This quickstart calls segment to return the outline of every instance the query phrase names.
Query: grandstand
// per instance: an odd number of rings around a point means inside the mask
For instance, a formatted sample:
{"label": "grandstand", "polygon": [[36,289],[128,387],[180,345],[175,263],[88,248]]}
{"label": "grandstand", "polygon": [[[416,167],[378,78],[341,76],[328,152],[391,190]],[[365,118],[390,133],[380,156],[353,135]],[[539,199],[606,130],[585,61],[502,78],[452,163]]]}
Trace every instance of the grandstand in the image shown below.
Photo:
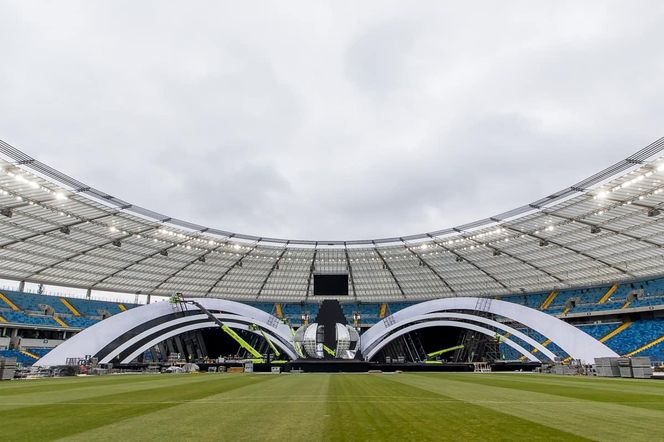
{"label": "grandstand", "polygon": [[[466,225],[415,235],[365,240],[326,241],[267,238],[214,229],[169,217],[128,203],[75,180],[0,141],[0,275],[11,287],[0,291],[0,378],[53,376],[141,372],[143,376],[117,376],[0,383],[2,436],[8,440],[109,439],[128,432],[142,439],[216,439],[222,434],[248,440],[280,438],[346,440],[459,438],[558,440],[577,437],[600,440],[661,438],[662,391],[657,382],[492,373],[505,371],[648,378],[664,367],[664,226],[660,212],[664,202],[664,140],[660,140],[621,162],[585,180],[526,206]],[[216,375],[223,371],[322,372],[304,376]],[[207,371],[205,376],[151,376],[145,372]],[[59,287],[59,294],[27,291],[34,285]],[[338,372],[398,373],[394,376],[328,374]],[[118,301],[103,300],[100,292],[117,293]],[[234,413],[219,413],[219,408],[236,405]],[[293,416],[312,424],[292,426]]]}
{"label": "grandstand", "polygon": [[[605,343],[620,355],[635,355],[648,356],[654,361],[664,361],[664,278],[607,286],[595,288],[566,290],[557,292],[555,298],[542,310],[551,315],[562,318],[578,327],[586,333]],[[5,291],[0,295],[0,327],[3,331],[0,341],[0,347],[8,347],[11,334],[28,339],[35,343],[24,346],[25,350],[40,357],[48,351],[39,340],[48,336],[51,346],[55,346],[69,336],[100,321],[107,315],[116,314],[139,305],[124,302],[121,307],[113,302]],[[343,312],[348,323],[352,323],[354,315],[359,315],[361,329],[367,329],[381,320],[381,309],[386,309],[383,318],[417,303],[396,302],[392,303],[342,303]],[[287,320],[295,327],[302,326],[304,314],[315,319],[319,307],[318,303],[275,303],[246,301],[246,304]],[[550,292],[526,295],[508,295],[501,299],[534,308],[541,309]],[[25,365],[31,365],[38,359],[14,350],[0,350],[0,356],[16,356]],[[501,350],[508,359],[518,359],[517,355],[502,343]],[[531,330],[521,330],[541,343],[546,342],[546,338]],[[77,316],[63,307],[63,298],[76,308]],[[564,359],[567,355],[558,348],[554,353]],[[612,291],[612,297],[601,302],[608,291]]]}
{"label": "grandstand", "polygon": [[[0,292],[0,351],[28,366],[40,360],[53,362],[75,344],[83,349],[93,333],[111,336],[110,327],[123,331],[115,340],[137,346],[127,353],[90,348],[91,355],[110,362],[112,354],[124,364],[164,361],[174,352],[199,361],[230,353],[262,355],[270,346],[276,354],[280,345],[286,354],[299,355],[293,333],[328,315],[321,307],[324,300],[339,302],[344,321],[367,338],[354,350],[370,362],[400,360],[411,363],[431,362],[426,355],[444,345],[460,348],[437,360],[444,363],[483,360],[550,363],[603,356],[648,356],[655,362],[664,360],[664,283],[662,268],[664,238],[661,219],[664,140],[659,140],[620,162],[580,182],[540,200],[499,215],[460,226],[422,234],[364,240],[308,240],[268,238],[210,228],[160,214],[126,202],[65,175],[5,143],[0,141],[0,277],[16,282],[14,288]],[[165,312],[165,307],[152,307],[156,301],[172,297],[182,292],[182,316],[194,306],[209,319],[195,328]],[[320,275],[341,275],[347,288],[337,295],[321,295],[313,290]],[[85,297],[25,292],[25,283],[33,283],[87,291]],[[133,295],[140,303],[101,301],[95,295],[99,291]],[[151,341],[138,345],[135,337],[141,324],[157,324]],[[220,336],[205,330],[226,324],[229,341],[219,346]],[[540,326],[539,322],[557,320],[559,336]],[[286,325],[292,332],[269,328],[274,320]],[[573,343],[592,336],[584,349]],[[168,323],[174,331],[158,341]],[[459,307],[456,300],[473,303],[473,308]],[[489,334],[498,336],[499,345],[494,349]],[[265,317],[265,326],[259,325],[258,316]]]}

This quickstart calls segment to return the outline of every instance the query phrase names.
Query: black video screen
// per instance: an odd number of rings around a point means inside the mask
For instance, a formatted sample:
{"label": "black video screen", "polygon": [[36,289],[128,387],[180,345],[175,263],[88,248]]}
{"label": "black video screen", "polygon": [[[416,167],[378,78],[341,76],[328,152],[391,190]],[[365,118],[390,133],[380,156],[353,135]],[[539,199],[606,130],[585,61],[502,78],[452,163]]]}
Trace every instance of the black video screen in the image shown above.
{"label": "black video screen", "polygon": [[314,274],[314,296],[348,296],[348,274]]}

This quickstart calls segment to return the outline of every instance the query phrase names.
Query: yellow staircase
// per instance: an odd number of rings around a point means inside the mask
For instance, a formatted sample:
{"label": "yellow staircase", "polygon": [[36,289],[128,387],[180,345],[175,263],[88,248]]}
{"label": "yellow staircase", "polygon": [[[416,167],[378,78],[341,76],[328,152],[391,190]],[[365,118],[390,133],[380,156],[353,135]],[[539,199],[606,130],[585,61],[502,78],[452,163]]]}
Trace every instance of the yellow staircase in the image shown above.
{"label": "yellow staircase", "polygon": [[65,298],[61,297],[60,300],[65,307],[75,316],[80,317],[81,315],[75,307]]}
{"label": "yellow staircase", "polygon": [[661,336],[661,337],[654,340],[649,343],[644,345],[645,346],[640,347],[633,351],[624,355],[626,357],[631,357],[658,344],[662,342],[664,342],[664,336]]}
{"label": "yellow staircase", "polygon": [[4,317],[0,315],[0,323],[4,323],[8,322]]}
{"label": "yellow staircase", "polygon": [[570,307],[565,307],[566,308],[562,311],[562,315],[564,316],[567,315],[570,310]]}
{"label": "yellow staircase", "polygon": [[8,305],[11,310],[16,311],[20,311],[20,308],[13,303],[7,296],[2,293],[0,293],[0,300],[1,300],[6,304]]}
{"label": "yellow staircase", "polygon": [[598,304],[604,304],[617,289],[619,284],[615,283],[614,283],[602,297],[598,302]]}
{"label": "yellow staircase", "polygon": [[281,319],[282,317],[283,319],[283,312],[282,307],[280,303],[276,303],[275,306],[276,317]]}
{"label": "yellow staircase", "polygon": [[547,297],[541,305],[539,310],[545,310],[549,307],[556,297],[558,293],[555,289]]}
{"label": "yellow staircase", "polygon": [[379,318],[382,319],[384,319],[387,315],[387,303],[382,303],[380,306],[379,314]]}
{"label": "yellow staircase", "polygon": [[63,327],[67,328],[69,327],[61,318],[57,316],[53,316],[53,318],[57,323]]}
{"label": "yellow staircase", "polygon": [[[541,342],[541,345],[545,347],[547,347],[553,341],[550,339],[546,339],[545,341]],[[530,352],[533,354],[537,353],[540,350],[534,347],[533,347]],[[524,355],[520,357],[520,360],[525,360],[526,358],[526,356]]]}
{"label": "yellow staircase", "polygon": [[628,305],[630,305],[632,301],[630,300],[631,301],[626,301],[622,307],[621,308],[621,309],[625,309],[626,308],[630,306]]}
{"label": "yellow staircase", "polygon": [[40,359],[40,357],[26,350],[20,350],[20,353],[36,360]]}
{"label": "yellow staircase", "polygon": [[626,321],[615,329],[610,332],[598,340],[601,342],[605,342],[616,335],[620,333],[632,325],[632,321]]}
{"label": "yellow staircase", "polygon": [[126,306],[124,304],[120,303],[117,304],[119,309],[123,312],[127,310]]}
{"label": "yellow staircase", "polygon": [[[601,342],[604,342],[618,334],[626,329],[632,325],[632,323],[633,322],[627,321],[616,328],[598,340]],[[563,364],[568,364],[573,358],[569,356],[563,360]]]}
{"label": "yellow staircase", "polygon": [[[551,345],[552,340],[551,339],[547,339],[540,344],[545,347],[547,347],[550,343]],[[532,353],[537,353],[539,350],[537,348],[533,348],[531,352]]]}

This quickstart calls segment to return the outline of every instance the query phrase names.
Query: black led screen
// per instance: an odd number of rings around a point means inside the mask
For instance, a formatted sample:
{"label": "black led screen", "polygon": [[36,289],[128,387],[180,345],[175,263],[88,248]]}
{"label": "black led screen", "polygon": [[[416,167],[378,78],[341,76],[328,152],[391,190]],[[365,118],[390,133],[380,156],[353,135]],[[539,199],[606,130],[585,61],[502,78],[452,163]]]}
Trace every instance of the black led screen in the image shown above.
{"label": "black led screen", "polygon": [[348,274],[314,274],[314,296],[348,296]]}

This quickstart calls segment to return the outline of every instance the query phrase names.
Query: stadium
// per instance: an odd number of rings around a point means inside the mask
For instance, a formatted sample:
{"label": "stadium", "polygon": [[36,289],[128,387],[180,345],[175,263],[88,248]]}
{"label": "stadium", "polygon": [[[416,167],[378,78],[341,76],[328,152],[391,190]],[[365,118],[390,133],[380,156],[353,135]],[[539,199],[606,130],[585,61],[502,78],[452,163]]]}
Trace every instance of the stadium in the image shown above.
{"label": "stadium", "polygon": [[0,376],[0,441],[441,441],[627,441],[664,440],[664,112],[664,66],[662,53],[664,5],[657,2],[333,2],[216,2],[205,0],[144,2],[0,1]]}
{"label": "stadium", "polygon": [[[399,435],[401,429],[386,423],[402,412],[409,416],[448,414],[451,421],[467,422],[458,415],[482,409],[481,434],[507,435],[506,424],[523,437],[555,437],[585,435],[538,423],[523,408],[537,402],[538,412],[557,413],[560,407],[573,410],[573,419],[586,419],[618,406],[624,419],[615,421],[635,435],[654,434],[664,384],[618,378],[656,378],[664,361],[664,235],[661,210],[664,200],[664,142],[662,138],[622,161],[574,185],[514,210],[456,227],[410,236],[347,241],[317,241],[260,237],[206,227],[138,207],[67,176],[4,142],[0,143],[2,204],[0,277],[17,282],[15,289],[0,292],[2,377],[42,378],[87,374],[84,380],[19,381],[0,384],[7,399],[3,412],[25,436],[41,439],[50,434],[107,437],[114,432],[94,421],[113,427],[126,418],[149,414],[157,425],[181,407],[193,424],[203,418],[196,404],[241,405],[249,414],[268,413],[267,426],[246,435],[252,438],[299,430],[283,422],[285,412],[272,412],[275,401],[306,419],[319,412],[355,422],[360,428],[331,437],[342,439]],[[87,290],[83,297],[26,292],[27,282]],[[146,303],[111,302],[93,298],[93,289],[143,296]],[[46,425],[25,430],[32,413],[46,413]],[[411,436],[433,437],[428,426],[417,426]],[[602,429],[586,426],[596,436],[617,429],[609,423]],[[476,438],[480,433],[464,424],[460,434]],[[228,432],[241,422],[230,419],[219,427]],[[144,373],[138,377],[109,376],[123,373]],[[318,398],[324,385],[328,399]],[[570,423],[557,416],[557,426]],[[478,396],[464,403],[465,394]]]}

